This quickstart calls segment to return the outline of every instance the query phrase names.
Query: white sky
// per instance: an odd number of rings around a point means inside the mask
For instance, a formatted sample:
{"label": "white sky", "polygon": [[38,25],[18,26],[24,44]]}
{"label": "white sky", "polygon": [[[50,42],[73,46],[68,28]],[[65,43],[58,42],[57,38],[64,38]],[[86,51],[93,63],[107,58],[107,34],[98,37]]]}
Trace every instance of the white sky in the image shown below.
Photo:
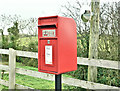
{"label": "white sky", "polygon": [[[21,15],[23,17],[36,17],[45,16],[54,15],[58,15],[58,14],[60,10],[61,5],[67,2],[65,1],[67,0],[1,0],[0,3],[0,13],[2,14],[6,14],[15,15],[13,14]],[[70,0],[73,1],[75,0]]]}
{"label": "white sky", "polygon": [[[26,18],[33,17],[37,17],[35,18],[42,16],[58,15],[60,15],[61,4],[62,5],[63,5],[67,3],[67,1],[69,1],[69,2],[74,4],[76,0],[4,0],[0,0],[0,16],[1,14],[14,15],[14,14],[21,15],[21,16]],[[119,1],[120,1],[120,0],[101,0],[101,3],[104,2]],[[83,2],[87,1],[87,2],[92,0],[78,0]]]}
{"label": "white sky", "polygon": [[[37,18],[43,16],[59,15],[61,15],[60,11],[61,12],[62,10],[62,12],[65,10],[61,9],[61,5],[63,5],[67,4],[67,1],[68,1],[72,4],[73,4],[77,1],[76,0],[0,0],[0,16],[1,14],[10,15],[14,15],[16,14],[22,16],[20,17],[27,19],[25,18],[35,17]],[[114,2],[112,1],[116,2],[120,1],[120,0],[100,0],[101,5],[104,2]],[[92,0],[78,0],[78,1],[85,2],[89,2]],[[6,34],[7,34],[7,29],[3,32]]]}

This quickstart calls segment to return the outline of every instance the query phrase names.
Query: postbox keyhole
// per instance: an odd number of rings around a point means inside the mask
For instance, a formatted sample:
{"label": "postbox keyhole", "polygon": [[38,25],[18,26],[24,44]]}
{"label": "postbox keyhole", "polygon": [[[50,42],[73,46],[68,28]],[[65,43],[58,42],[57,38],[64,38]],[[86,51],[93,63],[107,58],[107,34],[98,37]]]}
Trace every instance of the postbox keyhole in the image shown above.
{"label": "postbox keyhole", "polygon": [[47,40],[47,43],[50,44],[50,40]]}

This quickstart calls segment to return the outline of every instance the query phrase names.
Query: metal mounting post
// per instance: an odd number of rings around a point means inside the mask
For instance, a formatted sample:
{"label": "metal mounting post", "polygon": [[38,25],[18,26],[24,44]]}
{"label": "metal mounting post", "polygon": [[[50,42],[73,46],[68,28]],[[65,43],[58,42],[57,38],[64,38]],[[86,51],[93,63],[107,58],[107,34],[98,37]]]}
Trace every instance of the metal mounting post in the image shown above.
{"label": "metal mounting post", "polygon": [[61,75],[63,74],[58,74],[60,75],[55,75],[55,91],[61,91],[61,86],[62,88],[61,82],[62,78],[61,80]]}

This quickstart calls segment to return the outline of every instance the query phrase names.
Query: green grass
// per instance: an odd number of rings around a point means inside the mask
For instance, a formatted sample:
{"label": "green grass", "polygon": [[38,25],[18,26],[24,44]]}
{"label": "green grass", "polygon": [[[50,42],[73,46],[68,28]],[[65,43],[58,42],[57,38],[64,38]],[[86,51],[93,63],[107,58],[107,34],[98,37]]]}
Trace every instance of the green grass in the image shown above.
{"label": "green grass", "polygon": [[[42,79],[29,76],[18,74],[16,74],[16,83],[22,85],[30,87],[36,89],[55,89],[55,82],[54,81],[50,81]],[[17,62],[16,65],[17,68],[23,68],[29,70],[38,71],[38,69],[33,67],[28,66],[24,66],[23,64]],[[66,84],[62,84],[62,88],[65,89],[76,89],[77,87],[65,85]],[[4,74],[4,76],[3,80],[7,80],[8,82],[9,76],[8,74]],[[61,76],[68,77],[73,77],[65,74],[64,74]],[[4,89],[8,89],[8,87],[4,86],[1,87]],[[2,64],[6,64],[8,63],[4,63]]]}
{"label": "green grass", "polygon": [[[33,77],[19,74],[16,74],[16,83],[22,85],[26,86],[37,89],[54,89],[54,82],[46,80]],[[7,77],[9,77],[8,74],[5,74],[3,79],[8,81],[9,78]]]}

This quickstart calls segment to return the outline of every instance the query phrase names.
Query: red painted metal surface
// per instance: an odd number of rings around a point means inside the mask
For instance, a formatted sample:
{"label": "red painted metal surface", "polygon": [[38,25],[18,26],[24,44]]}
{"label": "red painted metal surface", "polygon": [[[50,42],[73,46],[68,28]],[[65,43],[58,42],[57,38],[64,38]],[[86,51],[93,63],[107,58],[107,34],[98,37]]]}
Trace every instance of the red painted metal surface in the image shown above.
{"label": "red painted metal surface", "polygon": [[[71,18],[62,17],[58,16],[50,16],[48,17],[42,17],[38,18],[38,71],[41,72],[53,74],[59,74],[72,71],[77,70],[77,36],[76,25],[75,21]],[[52,64],[46,64],[45,60],[46,60],[45,54],[48,52],[44,51],[48,49],[45,49],[45,46],[50,46],[48,45],[52,46]],[[54,34],[55,32],[55,36],[53,36]],[[47,42],[50,41],[50,43]],[[50,31],[52,32],[49,32]]]}

